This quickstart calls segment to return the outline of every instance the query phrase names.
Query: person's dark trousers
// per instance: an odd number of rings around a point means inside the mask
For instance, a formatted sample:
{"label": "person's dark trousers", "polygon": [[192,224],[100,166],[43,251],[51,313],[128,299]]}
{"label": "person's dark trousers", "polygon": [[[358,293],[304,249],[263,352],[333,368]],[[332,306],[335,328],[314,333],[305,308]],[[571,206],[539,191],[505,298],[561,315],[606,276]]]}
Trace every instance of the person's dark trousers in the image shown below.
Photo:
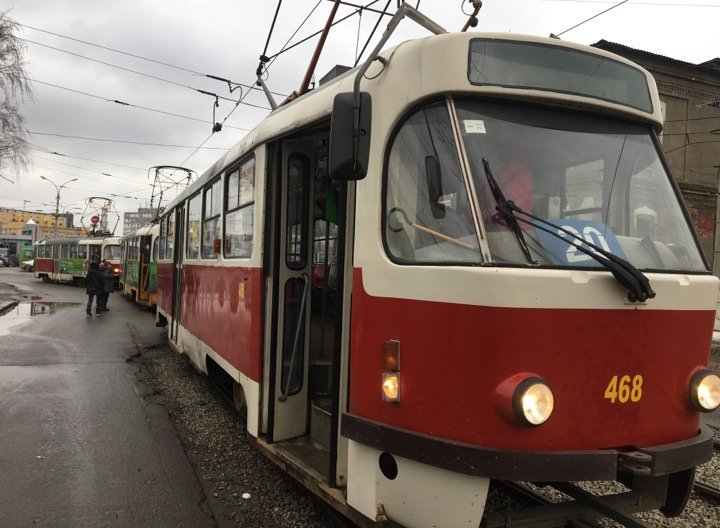
{"label": "person's dark trousers", "polygon": [[98,304],[102,312],[103,311],[107,311],[107,305],[109,298],[110,293],[109,292],[105,292],[103,293],[98,295]]}
{"label": "person's dark trousers", "polygon": [[[96,297],[96,294],[88,294],[88,301],[86,311],[87,315],[91,315],[92,306],[94,297]],[[102,313],[101,312],[101,294],[97,294],[96,310],[96,314]]]}

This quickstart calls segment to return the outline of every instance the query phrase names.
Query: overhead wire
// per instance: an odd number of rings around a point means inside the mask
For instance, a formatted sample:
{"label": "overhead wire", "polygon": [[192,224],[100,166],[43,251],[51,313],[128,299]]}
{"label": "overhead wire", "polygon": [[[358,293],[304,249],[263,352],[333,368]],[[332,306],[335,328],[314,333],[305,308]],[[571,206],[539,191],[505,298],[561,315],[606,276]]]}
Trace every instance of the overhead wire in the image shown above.
{"label": "overhead wire", "polygon": [[[92,169],[65,162],[60,161],[53,159],[44,157],[34,154],[33,156],[38,159],[55,163],[70,167],[81,170],[98,174],[107,177],[125,180],[126,181],[132,181],[136,183],[140,183],[140,180],[135,180],[128,177],[116,176],[112,174],[100,171],[96,169]],[[82,177],[86,177],[87,176],[74,174],[74,175]],[[57,170],[52,168],[49,170]]]}
{"label": "overhead wire", "polygon": [[[123,71],[141,76],[162,82],[203,94],[212,96],[218,99],[228,101],[235,103],[237,100],[206,91],[198,89],[188,85],[160,77],[128,68],[86,56],[66,50],[20,37],[18,37],[20,40],[51,49],[93,62],[97,63]],[[253,107],[267,110],[269,107],[258,105],[253,103],[243,102],[242,104]]]}
{"label": "overhead wire", "polygon": [[579,23],[555,35],[557,38],[568,32],[602,15],[603,14],[608,12],[628,2],[630,0],[622,0],[616,4]]}
{"label": "overhead wire", "polygon": [[[297,34],[319,6],[323,0],[318,1],[305,18],[301,22],[297,28],[283,46],[280,51],[268,58],[269,62],[264,68],[264,73],[267,73],[270,68],[278,57],[283,53],[323,32],[321,30],[288,47],[288,45]],[[332,24],[331,27],[336,25],[364,9],[367,9],[380,0],[373,0],[365,6],[362,6],[354,11],[349,15],[340,19]],[[234,113],[238,106],[237,104],[226,116],[221,123],[222,127],[229,117]],[[182,166],[199,151],[199,147],[189,155],[179,166]],[[200,145],[201,148],[214,135],[214,131]],[[270,37],[268,37],[263,55],[266,55],[267,49],[269,43]],[[391,0],[389,0],[383,12],[386,11]],[[275,18],[281,2],[280,0],[276,11]],[[384,17],[381,15],[380,20]],[[248,93],[246,92],[243,97]]]}
{"label": "overhead wire", "polygon": [[104,138],[97,138],[85,136],[68,135],[55,133],[41,132],[27,130],[28,133],[32,135],[58,137],[70,139],[78,139],[99,142],[117,143],[144,146],[146,146],[180,148],[201,148],[211,150],[229,150],[229,147],[199,147],[192,145],[185,145],[169,144],[145,142]]}
{"label": "overhead wire", "polygon": [[[381,13],[381,11],[377,9],[373,9],[369,6],[372,4],[364,5],[362,5],[341,0],[339,3],[342,5],[348,6],[356,8],[361,8],[361,6],[363,10],[372,12],[377,13]],[[337,0],[326,0],[331,2],[335,2]],[[419,6],[419,1],[418,4]]]}
{"label": "overhead wire", "polygon": [[[285,49],[288,44],[300,30],[317,8],[321,4],[322,0],[318,0],[315,6],[311,9],[309,13],[303,20],[284,45],[281,51]],[[184,166],[184,164],[198,152],[199,148],[205,145],[216,132],[213,132],[203,141],[197,149],[196,149],[181,162],[178,166]],[[235,105],[220,123],[221,127],[225,126],[225,122],[229,119],[238,107],[238,105]],[[269,64],[263,68],[266,74],[277,58],[278,54],[270,58]],[[268,36],[263,54],[265,57],[269,44],[270,38],[272,31],[272,27]],[[276,10],[272,25],[274,27],[275,22],[282,0],[279,0]],[[245,92],[244,96],[250,92]]]}
{"label": "overhead wire", "polygon": [[388,0],[383,10],[375,24],[359,55],[357,55],[355,60],[354,67],[358,65],[360,59],[364,53],[366,49],[374,35],[380,23],[384,17],[387,10],[392,0]]}
{"label": "overhead wire", "polygon": [[[643,5],[660,6],[683,7],[707,7],[716,8],[720,7],[720,4],[697,4],[675,3],[651,2],[633,1],[631,5]],[[614,2],[611,0],[541,0],[547,2],[559,2],[582,3],[591,4],[589,3],[608,4]]]}
{"label": "overhead wire", "polygon": [[267,51],[269,44],[275,25],[282,3],[282,0],[278,0],[278,3],[276,9],[266,41],[264,49],[262,55],[266,56]]}
{"label": "overhead wire", "polygon": [[[312,34],[297,42],[292,45],[285,48],[273,55],[268,57],[271,60],[284,53],[294,48],[316,36],[322,33],[325,30],[320,30]],[[358,9],[332,23],[329,27],[333,27],[341,23],[351,17],[360,12],[360,7]],[[380,0],[373,0],[368,6],[373,5]]]}
{"label": "overhead wire", "polygon": [[31,146],[35,148],[57,156],[83,160],[84,161],[88,161],[125,168],[140,170],[144,171],[146,168],[125,165],[109,162],[87,158],[80,157],[76,156],[68,155],[61,153],[30,143]]}
{"label": "overhead wire", "polygon": [[[175,69],[195,75],[206,77],[211,79],[218,80],[248,89],[253,90],[261,90],[252,84],[246,84],[240,83],[218,76],[204,73],[188,68],[176,65],[166,62],[102,45],[88,41],[72,37],[58,33],[19,23],[16,25],[29,29],[69,40],[131,57]],[[283,96],[287,94],[282,94],[276,93],[276,95]]]}
{"label": "overhead wire", "polygon": [[[318,1],[308,14],[299,25],[293,33],[287,40],[281,49],[281,52],[285,50],[287,46],[290,42],[297,34],[307,21],[317,9],[322,2],[322,0],[318,0]],[[278,54],[274,55],[276,56],[271,57],[269,64],[265,68],[265,73],[270,68],[277,58]]]}
{"label": "overhead wire", "polygon": [[[151,108],[130,103],[116,99],[112,99],[82,91],[30,78],[26,76],[26,80],[36,83],[64,90],[109,102],[115,103],[123,106],[127,106],[153,112],[203,123],[212,125],[212,123],[202,119]],[[227,128],[231,128],[245,131],[249,131],[249,129],[227,125]]]}

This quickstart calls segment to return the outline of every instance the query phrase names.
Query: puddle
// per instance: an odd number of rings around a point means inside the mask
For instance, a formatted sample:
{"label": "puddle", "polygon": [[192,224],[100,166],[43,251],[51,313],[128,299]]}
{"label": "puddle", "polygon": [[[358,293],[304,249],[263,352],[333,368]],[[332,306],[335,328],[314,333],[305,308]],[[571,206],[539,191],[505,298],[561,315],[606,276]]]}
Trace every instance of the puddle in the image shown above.
{"label": "puddle", "polygon": [[14,300],[21,301],[37,301],[43,298],[42,297],[42,296],[37,295],[33,295],[21,294],[13,297]]}
{"label": "puddle", "polygon": [[0,315],[0,335],[5,335],[10,333],[11,328],[30,321],[32,317],[47,314],[51,314],[59,309],[81,305],[77,302],[23,302]]}

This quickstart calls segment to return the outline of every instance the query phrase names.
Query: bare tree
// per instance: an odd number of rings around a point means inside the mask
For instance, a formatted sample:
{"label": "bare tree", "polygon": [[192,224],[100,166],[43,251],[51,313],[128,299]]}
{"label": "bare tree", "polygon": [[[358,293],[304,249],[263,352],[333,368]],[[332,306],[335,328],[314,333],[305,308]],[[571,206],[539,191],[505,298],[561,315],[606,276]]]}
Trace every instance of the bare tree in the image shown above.
{"label": "bare tree", "polygon": [[29,147],[24,117],[20,112],[19,103],[26,98],[32,99],[32,88],[25,75],[25,65],[24,61],[25,43],[17,36],[18,25],[6,12],[0,12],[0,95],[1,99],[0,104],[0,177],[9,180],[2,173],[9,169],[14,169],[15,173],[19,173],[27,169],[29,162]]}

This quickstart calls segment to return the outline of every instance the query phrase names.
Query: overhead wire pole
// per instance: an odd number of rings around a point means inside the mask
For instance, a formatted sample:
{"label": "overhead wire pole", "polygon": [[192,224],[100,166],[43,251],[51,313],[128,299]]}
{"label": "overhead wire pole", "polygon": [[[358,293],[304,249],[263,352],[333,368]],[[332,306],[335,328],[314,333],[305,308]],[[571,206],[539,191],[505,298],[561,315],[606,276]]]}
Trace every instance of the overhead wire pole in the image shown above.
{"label": "overhead wire pole", "polygon": [[55,211],[54,234],[54,238],[57,238],[58,232],[58,219],[59,211],[60,191],[68,184],[72,182],[77,181],[78,178],[71,179],[65,182],[61,186],[56,185],[53,181],[46,177],[41,175],[40,178],[49,182],[55,187],[56,191],[56,204]]}
{"label": "overhead wire pole", "polygon": [[299,95],[302,95],[308,91],[309,84],[322,51],[331,26],[340,4],[340,0],[336,0],[334,4],[314,53],[300,87]]}

